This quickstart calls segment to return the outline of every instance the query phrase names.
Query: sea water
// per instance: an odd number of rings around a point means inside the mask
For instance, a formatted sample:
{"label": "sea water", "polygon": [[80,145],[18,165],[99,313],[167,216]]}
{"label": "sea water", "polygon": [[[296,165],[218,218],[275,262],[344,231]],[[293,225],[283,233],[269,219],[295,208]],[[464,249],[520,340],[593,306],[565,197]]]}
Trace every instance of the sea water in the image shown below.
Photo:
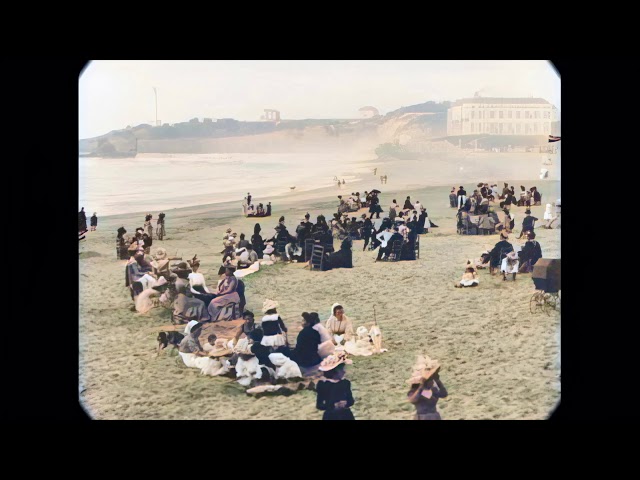
{"label": "sea water", "polygon": [[357,180],[370,169],[357,162],[365,159],[353,155],[319,154],[266,154],[235,153],[231,154],[140,154],[133,158],[108,158],[86,157],[79,158],[79,208],[84,207],[89,217],[94,211],[103,216],[144,211],[159,211],[196,205],[237,201],[239,206],[249,191],[255,206],[260,202],[266,205],[272,196],[281,195],[291,191],[290,187],[295,187],[295,192],[312,190],[337,185],[334,176],[345,180],[347,188],[349,183]]}

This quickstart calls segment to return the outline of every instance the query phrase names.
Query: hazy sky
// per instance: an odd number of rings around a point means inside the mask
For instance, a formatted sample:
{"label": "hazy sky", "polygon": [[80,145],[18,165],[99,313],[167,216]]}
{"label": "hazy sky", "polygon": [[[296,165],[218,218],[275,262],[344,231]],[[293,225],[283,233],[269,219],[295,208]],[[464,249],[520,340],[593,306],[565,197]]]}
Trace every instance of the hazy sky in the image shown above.
{"label": "hazy sky", "polygon": [[440,101],[471,97],[478,90],[482,96],[516,97],[541,96],[560,109],[560,79],[551,64],[545,61],[93,61],[84,69],[79,82],[79,137],[85,138],[104,134],[112,130],[155,121],[154,86],[158,93],[158,119],[167,124],[186,121],[194,117],[231,118],[242,120],[258,120],[266,107],[280,110],[282,119],[325,118],[359,118],[358,108],[367,105],[375,106],[383,114],[401,107],[431,100]]}

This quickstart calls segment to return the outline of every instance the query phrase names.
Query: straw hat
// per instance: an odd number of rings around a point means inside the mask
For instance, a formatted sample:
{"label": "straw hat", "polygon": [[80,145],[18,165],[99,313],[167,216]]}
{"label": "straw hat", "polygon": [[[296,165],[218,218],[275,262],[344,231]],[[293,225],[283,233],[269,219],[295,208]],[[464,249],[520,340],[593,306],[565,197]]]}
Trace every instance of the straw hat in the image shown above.
{"label": "straw hat", "polygon": [[162,260],[166,258],[167,256],[166,250],[163,248],[161,247],[157,249],[155,254],[154,256],[156,260]]}
{"label": "straw hat", "polygon": [[441,366],[438,360],[433,360],[428,356],[422,355],[418,355],[416,363],[414,364],[412,373],[410,379],[406,381],[409,384],[420,384],[423,380],[427,380],[430,378],[437,372],[438,372]]}
{"label": "straw hat", "polygon": [[331,370],[335,368],[341,364],[353,364],[352,360],[348,359],[345,350],[338,350],[337,347],[334,354],[330,355],[323,359],[319,367],[319,371],[327,371]]}
{"label": "straw hat", "polygon": [[266,299],[263,303],[262,310],[263,312],[267,312],[268,310],[275,309],[279,306],[278,302],[268,299]]}
{"label": "straw hat", "polygon": [[228,340],[223,338],[217,338],[212,349],[209,353],[209,356],[214,357],[218,357],[230,355],[234,352],[227,346]]}

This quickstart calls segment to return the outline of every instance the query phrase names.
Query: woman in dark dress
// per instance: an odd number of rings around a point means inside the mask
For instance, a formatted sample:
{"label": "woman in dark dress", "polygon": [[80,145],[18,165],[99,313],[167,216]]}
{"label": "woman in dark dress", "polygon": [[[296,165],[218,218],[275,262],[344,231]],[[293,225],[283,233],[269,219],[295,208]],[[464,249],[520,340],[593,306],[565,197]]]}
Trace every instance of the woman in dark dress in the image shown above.
{"label": "woman in dark dress", "polygon": [[494,247],[490,253],[490,271],[492,275],[495,273],[494,270],[500,267],[501,258],[501,254],[505,255],[513,251],[513,245],[507,241],[509,238],[507,232],[500,232],[500,241],[496,243]]}
{"label": "woman in dark dress", "polygon": [[364,222],[361,231],[361,235],[364,240],[363,252],[365,251],[370,241],[373,234],[373,224],[369,218],[367,218],[365,214],[363,214]]}
{"label": "woman in dark dress", "polygon": [[125,239],[124,235],[126,234],[126,230],[124,227],[120,227],[117,231],[116,247],[117,251],[118,258],[121,260],[127,260],[130,258],[128,254],[128,246]]}
{"label": "woman in dark dress", "polygon": [[98,221],[97,213],[95,211],[93,215],[90,219],[90,221],[91,231],[95,231],[97,227]]}
{"label": "woman in dark dress", "polygon": [[261,228],[259,223],[256,223],[254,227],[254,233],[251,238],[251,243],[255,252],[257,253],[259,259],[263,259],[264,242],[260,234]]}
{"label": "woman in dark dress", "polygon": [[440,420],[442,419],[436,407],[438,399],[448,397],[448,392],[439,377],[439,372],[440,366],[437,361],[433,361],[427,357],[419,356],[411,378],[408,382],[411,386],[406,399],[416,407],[415,420]]}
{"label": "woman in dark dress", "polygon": [[324,411],[322,420],[355,420],[350,408],[354,404],[354,400],[351,390],[351,385],[349,380],[344,379],[345,373],[345,366],[343,365],[353,363],[346,358],[346,354],[341,353],[330,355],[323,360],[319,368],[324,374],[324,379],[318,382],[316,387],[317,397],[316,408]]}
{"label": "woman in dark dress", "polygon": [[407,196],[403,207],[404,210],[408,209],[413,210],[414,208],[415,207],[411,204],[410,197],[411,196]]}
{"label": "woman in dark dress", "polygon": [[87,231],[86,216],[86,214],[84,210],[84,207],[82,207],[79,213],[78,220],[79,228],[79,232],[83,232],[83,233]]}
{"label": "woman in dark dress", "polygon": [[372,194],[370,202],[370,206],[369,213],[371,214],[369,218],[372,219],[374,214],[376,214],[376,218],[380,218],[380,213],[382,213],[382,209],[380,205],[379,204],[379,199],[377,195],[378,194]]}
{"label": "woman in dark dress", "polygon": [[327,256],[326,260],[324,263],[324,270],[330,270],[336,268],[353,268],[351,247],[352,243],[351,239],[348,237],[342,241],[340,250],[337,252],[326,254]]}
{"label": "woman in dark dress", "polygon": [[535,239],[536,235],[532,231],[528,236],[528,240],[522,249],[519,253],[520,266],[519,271],[521,273],[528,273],[532,271],[536,262],[543,256],[540,245]]}
{"label": "woman in dark dress", "polygon": [[302,312],[303,324],[303,328],[299,333],[296,342],[296,346],[291,354],[291,358],[298,364],[303,375],[312,375],[316,372],[318,367],[322,360],[318,352],[318,347],[321,343],[321,339],[320,334],[317,330],[313,328],[320,320],[317,312]]}

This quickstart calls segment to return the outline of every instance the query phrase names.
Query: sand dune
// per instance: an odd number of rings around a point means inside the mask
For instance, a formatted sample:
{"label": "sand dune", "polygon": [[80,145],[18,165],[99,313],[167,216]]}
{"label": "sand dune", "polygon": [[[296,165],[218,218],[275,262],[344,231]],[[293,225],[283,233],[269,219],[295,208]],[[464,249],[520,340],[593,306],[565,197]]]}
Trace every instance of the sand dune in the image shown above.
{"label": "sand dune", "polygon": [[[451,395],[438,404],[444,419],[541,419],[547,416],[559,399],[559,337],[560,315],[529,314],[529,300],[535,289],[529,275],[519,275],[516,282],[506,282],[481,270],[479,288],[455,289],[452,284],[461,277],[466,258],[476,258],[485,246],[495,244],[497,236],[458,236],[455,232],[454,210],[447,207],[449,186],[409,189],[390,185],[381,188],[370,182],[367,186],[385,191],[380,199],[386,211],[392,198],[420,200],[439,227],[421,238],[421,257],[415,262],[374,263],[375,252],[362,252],[362,241],[354,243],[354,268],[314,273],[295,265],[274,265],[246,278],[247,308],[258,313],[265,296],[277,300],[286,323],[290,326],[290,340],[294,340],[302,311],[316,311],[326,320],[332,303],[341,302],[356,325],[371,324],[374,304],[388,354],[356,358],[348,370],[356,402],[353,411],[357,419],[410,419],[414,410],[405,400],[406,382],[416,354],[422,352],[439,359],[443,366],[441,376]],[[169,324],[170,312],[158,308],[143,316],[130,311],[132,303],[124,285],[124,261],[115,260],[115,230],[122,224],[130,231],[143,222],[140,214],[101,219],[97,232],[87,232],[87,239],[80,244],[80,399],[91,416],[102,419],[321,419],[321,413],[315,409],[315,393],[305,391],[283,398],[252,398],[233,380],[201,376],[197,370],[185,368],[178,356],[165,353],[155,358],[155,336],[147,328]],[[239,217],[237,203],[167,211],[167,240],[153,243],[189,258],[197,253],[208,283],[213,285],[220,261],[221,239],[227,226],[250,235],[256,221]],[[291,229],[305,213],[330,215],[336,208],[335,190],[282,197],[274,206],[274,216],[261,221],[264,230],[275,226],[279,215],[285,215]],[[537,229],[544,257],[560,258],[560,231]],[[544,202],[559,197],[558,182],[529,181],[525,185],[538,185]],[[533,207],[533,214],[541,219],[544,207]],[[519,226],[524,209],[516,209]]]}

